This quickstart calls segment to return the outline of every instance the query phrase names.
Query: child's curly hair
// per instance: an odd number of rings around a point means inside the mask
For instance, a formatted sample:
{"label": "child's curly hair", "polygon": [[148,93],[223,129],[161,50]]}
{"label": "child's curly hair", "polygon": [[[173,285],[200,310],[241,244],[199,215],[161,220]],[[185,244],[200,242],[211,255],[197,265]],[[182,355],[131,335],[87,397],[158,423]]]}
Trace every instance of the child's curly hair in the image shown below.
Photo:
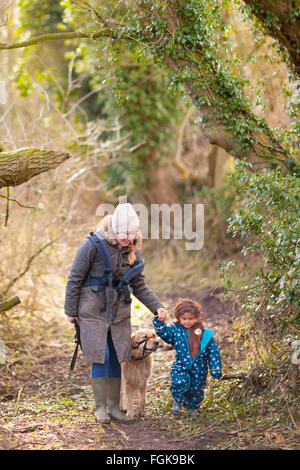
{"label": "child's curly hair", "polygon": [[198,321],[202,321],[204,313],[203,314],[202,308],[199,302],[192,300],[188,298],[182,298],[180,297],[177,302],[174,308],[174,314],[177,320],[179,320],[180,316],[184,314],[185,313],[189,313],[196,317],[197,317]]}

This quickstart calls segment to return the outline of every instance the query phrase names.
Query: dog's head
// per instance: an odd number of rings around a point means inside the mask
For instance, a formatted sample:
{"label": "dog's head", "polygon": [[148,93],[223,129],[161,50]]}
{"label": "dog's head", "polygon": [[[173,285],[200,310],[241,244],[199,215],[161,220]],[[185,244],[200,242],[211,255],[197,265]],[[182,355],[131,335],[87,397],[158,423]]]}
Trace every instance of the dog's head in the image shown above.
{"label": "dog's head", "polygon": [[131,335],[131,349],[132,359],[141,359],[148,356],[148,355],[157,350],[159,345],[159,341],[157,341],[157,337],[155,331],[151,329],[145,328],[133,332]]}

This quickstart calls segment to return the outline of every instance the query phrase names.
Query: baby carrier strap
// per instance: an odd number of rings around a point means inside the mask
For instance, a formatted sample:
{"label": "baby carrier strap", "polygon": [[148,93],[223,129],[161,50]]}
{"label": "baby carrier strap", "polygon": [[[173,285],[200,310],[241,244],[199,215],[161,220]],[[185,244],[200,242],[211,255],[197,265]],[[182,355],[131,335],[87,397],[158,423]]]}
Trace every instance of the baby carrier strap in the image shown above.
{"label": "baby carrier strap", "polygon": [[[95,234],[93,232],[90,232],[90,236],[88,238],[94,245],[100,256],[100,257],[104,258],[105,268],[108,272],[111,271],[111,258],[107,247],[103,239],[101,239],[97,233]],[[95,240],[94,236],[94,234],[96,238]]]}
{"label": "baby carrier strap", "polygon": [[95,247],[98,253],[104,262],[104,269],[98,278],[88,275],[83,284],[85,286],[98,286],[98,291],[102,293],[103,299],[103,306],[101,311],[105,311],[107,306],[106,299],[106,293],[105,286],[108,285],[108,321],[111,322],[113,321],[113,313],[112,309],[113,297],[113,274],[110,254],[106,245],[105,241],[96,233],[90,232],[88,238],[92,243]]}
{"label": "baby carrier strap", "polygon": [[[121,294],[124,293],[124,303],[131,303],[130,293],[133,291],[130,285],[131,278],[132,279],[144,269],[144,262],[142,261],[131,268],[124,274],[118,283],[113,282],[113,274],[110,254],[105,242],[97,233],[90,232],[90,236],[88,238],[95,247],[101,258],[103,259],[105,267],[99,277],[92,277],[89,273],[83,283],[83,286],[97,286],[99,292],[102,292],[103,298],[103,307],[100,311],[105,311],[107,306],[106,301],[106,293],[105,286],[108,286],[108,294],[109,298],[108,303],[108,321],[113,323],[117,313],[119,305]],[[112,306],[114,294],[113,289],[115,289],[118,293],[114,310]]]}

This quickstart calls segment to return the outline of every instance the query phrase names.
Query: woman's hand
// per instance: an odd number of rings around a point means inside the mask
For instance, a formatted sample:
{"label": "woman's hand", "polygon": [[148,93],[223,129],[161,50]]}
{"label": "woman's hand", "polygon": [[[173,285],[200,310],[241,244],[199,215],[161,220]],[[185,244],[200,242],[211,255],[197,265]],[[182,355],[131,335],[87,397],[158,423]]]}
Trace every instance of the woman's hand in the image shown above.
{"label": "woman's hand", "polygon": [[158,319],[159,321],[164,322],[165,322],[167,315],[167,310],[162,307],[161,307],[157,309]]}
{"label": "woman's hand", "polygon": [[68,316],[68,320],[73,323],[75,321],[76,323],[80,323],[78,321],[78,317],[72,317]]}

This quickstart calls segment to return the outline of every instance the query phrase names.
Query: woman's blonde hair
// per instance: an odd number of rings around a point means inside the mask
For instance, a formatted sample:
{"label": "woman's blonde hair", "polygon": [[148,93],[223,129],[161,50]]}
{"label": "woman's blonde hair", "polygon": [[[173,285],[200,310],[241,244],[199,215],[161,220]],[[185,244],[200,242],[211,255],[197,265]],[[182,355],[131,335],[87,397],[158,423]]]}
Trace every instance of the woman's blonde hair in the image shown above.
{"label": "woman's blonde hair", "polygon": [[192,300],[188,298],[182,298],[180,297],[177,302],[174,308],[174,314],[177,320],[179,320],[181,316],[185,313],[189,313],[196,317],[200,321],[202,321],[204,313],[203,314],[202,308],[199,302]]}

